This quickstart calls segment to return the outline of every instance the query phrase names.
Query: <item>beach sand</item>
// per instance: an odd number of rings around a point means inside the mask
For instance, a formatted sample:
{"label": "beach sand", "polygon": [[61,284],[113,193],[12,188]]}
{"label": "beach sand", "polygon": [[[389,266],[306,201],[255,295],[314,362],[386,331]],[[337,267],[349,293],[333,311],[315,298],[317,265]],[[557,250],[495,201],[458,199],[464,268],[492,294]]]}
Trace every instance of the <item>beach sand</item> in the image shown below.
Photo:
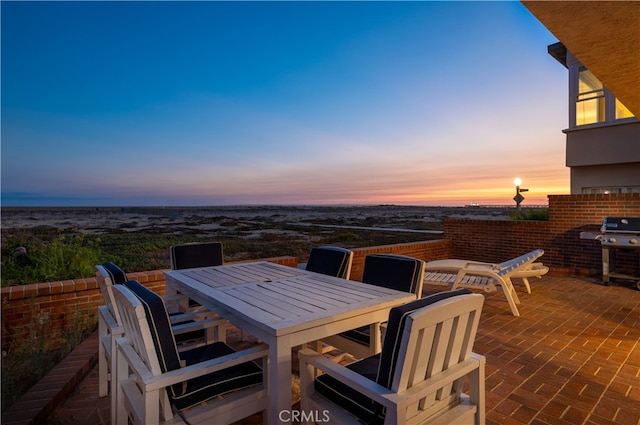
{"label": "beach sand", "polygon": [[172,232],[185,230],[191,233],[200,231],[205,233],[234,225],[251,224],[260,224],[267,228],[269,224],[279,227],[290,225],[348,226],[404,229],[421,231],[442,230],[442,221],[444,217],[451,217],[477,219],[506,219],[512,209],[501,207],[432,207],[414,206],[376,205],[374,206],[236,206],[192,207],[47,207],[30,208],[23,207],[2,207],[1,212],[1,221],[2,229],[27,229],[39,226],[47,226],[58,229],[72,229],[82,232],[98,234],[111,232],[115,230],[131,232],[142,231],[163,227]]}

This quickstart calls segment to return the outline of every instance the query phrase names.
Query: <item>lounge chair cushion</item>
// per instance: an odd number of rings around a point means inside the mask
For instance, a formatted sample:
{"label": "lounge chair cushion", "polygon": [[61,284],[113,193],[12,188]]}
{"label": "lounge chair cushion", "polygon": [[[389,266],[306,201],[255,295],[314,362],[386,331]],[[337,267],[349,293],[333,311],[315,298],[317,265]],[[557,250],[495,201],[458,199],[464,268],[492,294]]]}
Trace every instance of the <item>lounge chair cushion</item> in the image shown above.
{"label": "lounge chair cushion", "polygon": [[112,262],[104,262],[102,265],[109,275],[113,284],[123,284],[128,280],[126,275],[124,271]]}
{"label": "lounge chair cushion", "polygon": [[[177,347],[171,327],[170,321],[162,298],[136,281],[126,281],[125,286],[131,290],[143,304],[162,372],[167,372],[181,368],[181,359],[187,366],[233,353],[235,350],[224,343],[218,342],[179,353]],[[167,392],[176,408],[182,410],[223,394],[257,384],[262,381],[262,369],[253,362],[246,362],[229,368],[170,386]]]}
{"label": "lounge chair cushion", "polygon": [[[472,293],[467,288],[454,291],[441,292],[394,308],[390,311],[386,334],[381,353],[355,362],[347,366],[349,368],[385,387],[391,389],[405,325],[407,317],[416,310],[451,297]],[[385,414],[382,406],[350,387],[327,375],[321,375],[314,381],[314,386],[317,392],[341,407],[350,412],[366,423],[383,423]]]}
{"label": "lounge chair cushion", "polygon": [[350,268],[349,266],[352,259],[352,252],[349,250],[337,247],[324,246],[312,248],[305,270],[331,276],[339,277],[344,279],[348,278],[347,274]]}

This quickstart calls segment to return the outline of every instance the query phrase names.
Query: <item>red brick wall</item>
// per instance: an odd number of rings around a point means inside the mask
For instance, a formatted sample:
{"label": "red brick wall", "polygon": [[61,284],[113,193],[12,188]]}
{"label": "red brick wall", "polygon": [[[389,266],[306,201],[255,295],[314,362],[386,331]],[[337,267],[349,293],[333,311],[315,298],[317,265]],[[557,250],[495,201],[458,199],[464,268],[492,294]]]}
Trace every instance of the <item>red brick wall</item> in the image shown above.
{"label": "red brick wall", "polygon": [[[97,323],[97,307],[105,303],[95,278],[71,280],[0,288],[0,294],[2,301],[2,350],[7,349],[11,341],[23,339],[35,331],[34,327],[46,327],[47,334],[52,342],[62,336],[64,331],[71,329],[78,323],[88,325]],[[164,295],[165,285],[163,270],[155,270],[146,272],[128,273],[126,277],[139,281],[157,293]],[[265,260],[289,266],[296,267],[298,263],[297,257],[276,257]]]}
{"label": "red brick wall", "polygon": [[454,258],[491,262],[499,262],[516,257],[537,248],[547,246],[549,238],[548,222],[542,221],[525,221],[483,220],[448,218],[444,222],[446,239],[452,241],[452,254]]}
{"label": "red brick wall", "polygon": [[[552,267],[552,271],[596,275],[602,273],[601,262],[601,247],[598,241],[580,239],[581,232],[598,232],[604,216],[619,216],[640,217],[640,194],[617,194],[613,195],[549,195],[549,221],[533,221],[445,219],[445,238],[452,241],[453,257],[493,262],[503,261],[540,247],[546,251],[541,261]],[[637,274],[639,249],[634,252],[622,253],[624,266],[636,268],[631,273]]]}
{"label": "red brick wall", "polygon": [[[34,325],[34,319],[42,318],[41,322],[47,325],[50,335],[60,335],[65,329],[69,329],[79,320],[86,323],[97,323],[97,307],[104,303],[95,277],[58,282],[53,282],[1,288],[0,293],[2,300],[2,345],[4,350],[12,340],[23,338],[30,334]],[[444,240],[440,240],[354,249],[354,260],[351,277],[357,281],[361,278],[365,255],[375,253],[392,253],[416,257],[427,261],[448,258],[451,252],[451,242]],[[145,272],[127,273],[128,278],[137,280],[157,293],[164,295],[165,285],[163,270]],[[278,257],[266,260],[294,267],[299,263],[296,257]]]}
{"label": "red brick wall", "polygon": [[399,244],[359,248],[353,249],[354,255],[350,279],[359,281],[362,277],[365,255],[380,253],[389,253],[409,256],[427,261],[450,258],[451,254],[451,241],[447,240],[433,240],[431,241],[415,242],[403,244]]}

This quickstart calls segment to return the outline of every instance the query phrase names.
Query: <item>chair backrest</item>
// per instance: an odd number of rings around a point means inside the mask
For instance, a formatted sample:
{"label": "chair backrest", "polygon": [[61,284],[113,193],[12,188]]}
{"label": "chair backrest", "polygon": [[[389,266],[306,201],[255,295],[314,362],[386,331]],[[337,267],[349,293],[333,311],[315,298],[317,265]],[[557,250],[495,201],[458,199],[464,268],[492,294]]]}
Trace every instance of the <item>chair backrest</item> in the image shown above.
{"label": "chair backrest", "polygon": [[[180,356],[172,329],[169,315],[163,300],[159,295],[147,288],[135,280],[130,280],[123,284],[140,302],[144,310],[144,315],[152,339],[146,344],[152,347],[145,347],[145,351],[153,350],[156,353],[155,360],[150,360],[148,365],[153,372],[150,365],[156,360],[158,363],[160,372],[164,373],[181,368]],[[175,397],[181,395],[184,391],[182,384],[177,384],[168,388],[170,397]]]}
{"label": "chair backrest", "polygon": [[110,312],[117,323],[120,323],[120,316],[118,308],[113,298],[112,287],[115,284],[123,284],[127,279],[125,272],[113,263],[109,262],[106,262],[95,266],[96,272],[96,278],[107,307]]}
{"label": "chair backrest", "polygon": [[496,265],[497,273],[498,275],[503,276],[518,268],[522,267],[522,266],[533,262],[545,253],[542,249],[538,249],[528,253],[504,262],[500,263]]}
{"label": "chair backrest", "polygon": [[337,277],[349,280],[353,257],[353,252],[345,248],[329,246],[313,247],[312,249],[305,269],[309,271]]}
{"label": "chair backrest", "polygon": [[[383,345],[376,382],[395,392],[401,392],[419,384],[425,380],[469,359],[474,343],[484,299],[484,295],[471,293],[467,288],[462,290],[444,292],[423,298],[392,309],[389,316],[386,335]],[[429,400],[423,400],[425,410],[429,405],[453,403],[456,398],[460,398],[464,377],[434,392]],[[378,411],[383,410],[378,405]]]}
{"label": "chair backrest", "polygon": [[221,242],[198,242],[171,246],[170,250],[171,266],[173,270],[201,267],[218,266],[223,264],[223,247]]}
{"label": "chair backrest", "polygon": [[397,290],[416,294],[419,299],[421,295],[425,270],[425,263],[421,260],[406,256],[390,254],[372,254],[365,257],[362,282],[365,283]]}
{"label": "chair backrest", "polygon": [[115,302],[121,312],[122,324],[127,340],[153,374],[157,375],[162,374],[158,359],[158,356],[152,341],[152,337],[143,304],[137,296],[124,285],[118,285],[113,287],[113,291]]}

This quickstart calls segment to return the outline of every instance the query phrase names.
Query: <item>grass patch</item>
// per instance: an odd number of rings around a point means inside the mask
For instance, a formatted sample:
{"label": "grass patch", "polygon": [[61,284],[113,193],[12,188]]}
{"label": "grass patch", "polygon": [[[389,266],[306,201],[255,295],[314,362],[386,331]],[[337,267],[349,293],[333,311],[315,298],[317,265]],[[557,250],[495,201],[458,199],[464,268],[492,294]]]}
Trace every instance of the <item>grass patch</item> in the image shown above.
{"label": "grass patch", "polygon": [[98,263],[102,257],[98,241],[81,233],[53,233],[47,229],[41,229],[43,233],[19,232],[7,238],[3,237],[1,286],[21,285],[31,283],[46,282],[91,276],[94,272],[94,265]]}

